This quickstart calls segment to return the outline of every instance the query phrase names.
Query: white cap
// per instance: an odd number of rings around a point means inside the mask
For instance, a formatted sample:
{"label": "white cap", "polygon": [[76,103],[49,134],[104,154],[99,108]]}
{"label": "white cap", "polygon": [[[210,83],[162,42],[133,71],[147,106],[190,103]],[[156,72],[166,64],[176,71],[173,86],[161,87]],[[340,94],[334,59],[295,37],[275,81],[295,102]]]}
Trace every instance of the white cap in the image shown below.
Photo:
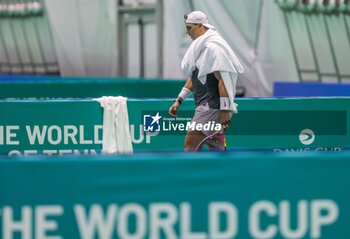
{"label": "white cap", "polygon": [[214,28],[215,27],[208,23],[208,19],[206,15],[203,12],[199,11],[194,11],[185,16],[185,23],[201,24],[210,29]]}

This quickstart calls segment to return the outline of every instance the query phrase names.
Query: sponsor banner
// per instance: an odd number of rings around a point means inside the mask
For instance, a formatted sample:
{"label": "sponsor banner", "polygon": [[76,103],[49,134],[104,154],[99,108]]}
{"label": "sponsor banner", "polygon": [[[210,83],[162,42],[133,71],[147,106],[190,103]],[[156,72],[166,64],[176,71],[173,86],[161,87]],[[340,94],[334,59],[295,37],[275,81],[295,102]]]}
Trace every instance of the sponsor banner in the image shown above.
{"label": "sponsor banner", "polygon": [[[349,124],[350,114],[350,98],[321,98],[319,99],[236,99],[239,106],[239,113],[233,116],[232,124],[227,133],[227,142],[228,150],[268,150],[276,152],[317,151],[340,151],[349,146],[350,142]],[[103,110],[97,102],[92,100],[75,100],[28,101],[0,101],[0,153],[11,156],[39,154],[52,155],[77,154],[100,154],[102,146],[102,128]],[[172,102],[171,100],[137,100],[129,99],[128,108],[131,135],[134,151],[144,151],[183,150],[184,138],[187,129],[203,129],[216,130],[221,126],[212,121],[202,125],[193,124],[192,120],[194,105],[192,100],[185,101],[180,109],[178,117],[170,117],[167,112]]]}
{"label": "sponsor banner", "polygon": [[[227,131],[227,135],[244,136],[295,136],[297,132],[305,136],[313,137],[313,141],[315,134],[311,129],[302,129],[303,124],[317,130],[317,134],[323,136],[345,136],[347,133],[347,110],[299,110],[289,109],[277,110],[241,110],[238,115],[233,116],[232,130]],[[222,125],[218,122],[210,121],[203,123],[199,123],[192,120],[194,114],[194,110],[187,111],[183,110],[175,117],[170,116],[167,111],[142,111],[144,132],[158,132],[159,135],[168,135],[185,134],[187,130],[210,131],[218,131],[222,130]],[[307,138],[300,138],[301,142],[306,145]],[[331,125],[329,122],[335,122]],[[259,121],[255,122],[257,118]]]}
{"label": "sponsor banner", "polygon": [[216,238],[228,239],[237,238],[326,238],[341,239],[350,237],[350,194],[348,188],[350,164],[348,153],[328,154],[311,153],[293,154],[239,154],[235,153],[219,154],[190,154],[183,153],[151,154],[135,154],[130,161],[130,156],[98,156],[51,158],[46,157],[21,159],[0,159],[0,234],[2,239],[15,238],[33,239],[38,238],[73,239],[88,238],[122,239],[129,238],[177,238],[181,239]]}

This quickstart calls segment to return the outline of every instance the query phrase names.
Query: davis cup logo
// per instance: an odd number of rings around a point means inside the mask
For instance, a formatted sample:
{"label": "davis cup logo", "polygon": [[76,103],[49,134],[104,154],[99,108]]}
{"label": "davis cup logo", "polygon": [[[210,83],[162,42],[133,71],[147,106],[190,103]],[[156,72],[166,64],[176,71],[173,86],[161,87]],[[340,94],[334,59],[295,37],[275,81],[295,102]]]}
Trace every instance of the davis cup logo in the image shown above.
{"label": "davis cup logo", "polygon": [[299,139],[301,143],[305,145],[309,145],[313,143],[315,139],[315,135],[313,131],[310,129],[305,129],[301,131],[299,135]]}

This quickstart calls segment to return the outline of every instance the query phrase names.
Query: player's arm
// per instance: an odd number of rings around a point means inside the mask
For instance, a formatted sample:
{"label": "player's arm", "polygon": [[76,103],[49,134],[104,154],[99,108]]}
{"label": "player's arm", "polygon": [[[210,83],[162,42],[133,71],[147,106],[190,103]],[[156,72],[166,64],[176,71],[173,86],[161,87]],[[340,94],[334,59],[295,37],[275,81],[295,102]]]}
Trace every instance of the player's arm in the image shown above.
{"label": "player's arm", "polygon": [[230,125],[231,123],[231,115],[229,111],[230,107],[230,102],[228,94],[223,80],[219,71],[215,71],[214,74],[214,75],[218,81],[218,87],[220,98],[221,119],[221,123],[224,125]]}
{"label": "player's arm", "polygon": [[169,114],[172,116],[176,117],[177,115],[178,110],[183,101],[192,93],[192,79],[193,78],[189,77],[186,82],[184,86],[178,96],[175,100],[173,104],[169,109]]}

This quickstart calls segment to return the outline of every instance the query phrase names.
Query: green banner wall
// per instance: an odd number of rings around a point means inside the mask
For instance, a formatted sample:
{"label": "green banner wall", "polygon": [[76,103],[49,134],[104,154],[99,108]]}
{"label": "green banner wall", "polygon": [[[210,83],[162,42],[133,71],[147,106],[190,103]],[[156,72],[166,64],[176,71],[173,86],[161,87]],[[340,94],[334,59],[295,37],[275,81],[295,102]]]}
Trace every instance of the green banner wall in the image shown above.
{"label": "green banner wall", "polygon": [[185,82],[184,80],[145,79],[141,78],[112,78],[90,77],[33,77],[22,77],[9,77],[4,79],[0,78],[0,99],[46,99],[79,98],[95,98],[110,95],[124,95],[129,97],[146,98],[165,98],[176,97],[181,90]]}
{"label": "green banner wall", "polygon": [[236,153],[220,154],[216,153],[198,154],[175,153],[159,154],[138,154],[131,156],[69,156],[61,158],[53,157],[41,157],[17,159],[0,158],[0,237],[4,239],[16,238],[95,239],[143,238],[158,239],[174,238],[185,239],[280,238],[324,238],[341,239],[350,237],[350,194],[349,190],[350,168],[349,154],[344,152],[336,153],[305,152],[300,154]]}
{"label": "green banner wall", "polygon": [[[227,141],[229,150],[270,150],[275,152],[290,151],[340,151],[348,147],[350,143],[349,123],[350,115],[350,98],[287,99],[243,99],[236,99],[239,106],[239,113],[233,117],[232,124],[228,133]],[[35,101],[0,101],[0,153],[9,155],[34,154],[42,153],[50,155],[63,154],[91,154],[98,153],[101,149],[103,111],[98,102],[91,100],[61,100]],[[135,151],[149,151],[182,150],[185,133],[177,130],[169,132],[161,131],[156,135],[143,132],[143,120],[145,115],[159,113],[162,117],[163,122],[170,118],[167,111],[172,102],[171,100],[143,100],[129,99],[128,108],[131,134]],[[185,118],[192,115],[194,106],[193,101],[189,100],[182,105],[179,117]]]}

